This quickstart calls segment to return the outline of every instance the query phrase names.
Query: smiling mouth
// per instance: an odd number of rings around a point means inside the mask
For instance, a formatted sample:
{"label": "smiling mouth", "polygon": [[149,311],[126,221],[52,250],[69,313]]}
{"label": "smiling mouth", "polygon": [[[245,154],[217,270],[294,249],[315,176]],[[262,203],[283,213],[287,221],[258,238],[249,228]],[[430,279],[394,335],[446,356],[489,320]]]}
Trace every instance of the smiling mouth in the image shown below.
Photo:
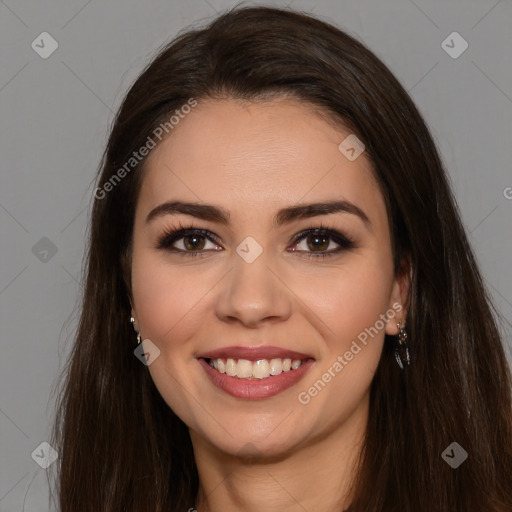
{"label": "smiling mouth", "polygon": [[253,361],[245,359],[223,358],[203,358],[207,363],[219,373],[232,377],[237,377],[238,379],[259,380],[281,375],[283,373],[296,371],[309,358],[305,360],[286,358],[260,359]]}

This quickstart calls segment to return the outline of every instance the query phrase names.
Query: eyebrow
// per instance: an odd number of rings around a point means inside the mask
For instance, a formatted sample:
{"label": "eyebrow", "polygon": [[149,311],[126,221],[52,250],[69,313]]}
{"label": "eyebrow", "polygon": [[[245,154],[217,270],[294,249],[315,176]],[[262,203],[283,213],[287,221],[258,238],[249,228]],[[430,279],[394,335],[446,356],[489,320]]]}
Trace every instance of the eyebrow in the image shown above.
{"label": "eyebrow", "polygon": [[[317,216],[338,213],[346,213],[354,215],[360,218],[369,230],[371,227],[371,222],[365,212],[357,206],[350,202],[343,200],[335,200],[306,204],[302,204],[286,207],[279,210],[274,217],[272,223],[274,227],[287,224],[299,219],[309,218]],[[169,201],[159,205],[150,211],[146,218],[146,224],[157,218],[167,215],[183,214],[225,225],[230,224],[230,213],[226,210],[220,207],[203,203],[176,201]]]}

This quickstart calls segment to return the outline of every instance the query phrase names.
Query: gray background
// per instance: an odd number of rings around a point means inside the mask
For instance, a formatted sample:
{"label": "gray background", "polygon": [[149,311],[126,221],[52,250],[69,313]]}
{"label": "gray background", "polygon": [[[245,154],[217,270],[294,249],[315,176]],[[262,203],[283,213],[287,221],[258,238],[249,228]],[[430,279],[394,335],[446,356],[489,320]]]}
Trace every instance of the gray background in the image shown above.
{"label": "gray background", "polygon": [[[93,191],[92,181],[106,141],[108,128],[125,92],[156,49],[191,23],[203,22],[236,3],[228,0],[153,1],[149,2],[84,0],[43,2],[0,0],[1,67],[0,88],[2,175],[0,206],[2,261],[0,276],[1,345],[0,404],[0,511],[49,511],[46,472],[31,459],[31,452],[48,438],[53,412],[56,379],[68,353],[76,325],[80,275],[88,210]],[[432,0],[296,1],[266,3],[309,11],[337,25],[369,46],[392,70],[412,96],[431,129],[449,173],[465,224],[495,304],[507,322],[512,318],[512,276],[510,271],[512,203],[511,141],[512,107],[512,78],[510,53],[512,48],[512,3],[507,0],[436,1]],[[58,50],[43,60],[30,45],[45,30],[58,42]],[[455,30],[470,44],[458,58],[452,58],[440,44]],[[503,322],[507,354],[511,361],[511,329]]]}

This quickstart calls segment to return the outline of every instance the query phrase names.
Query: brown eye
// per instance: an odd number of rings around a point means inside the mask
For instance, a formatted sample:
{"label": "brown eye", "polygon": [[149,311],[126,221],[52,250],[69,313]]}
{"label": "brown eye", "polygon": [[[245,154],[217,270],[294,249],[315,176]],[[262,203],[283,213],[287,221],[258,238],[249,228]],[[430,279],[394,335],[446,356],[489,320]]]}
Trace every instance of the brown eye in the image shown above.
{"label": "brown eye", "polygon": [[[298,234],[295,239],[296,252],[304,253],[304,257],[326,257],[333,256],[351,248],[355,247],[354,242],[339,232],[321,228],[307,230]],[[331,245],[331,241],[338,245],[327,250]],[[298,241],[303,244],[303,248],[299,247]]]}
{"label": "brown eye", "polygon": [[306,237],[308,247],[314,251],[318,250],[321,251],[327,249],[329,243],[330,237],[316,234],[311,234]]}
{"label": "brown eye", "polygon": [[[206,230],[190,228],[184,228],[178,230],[172,231],[165,234],[159,241],[157,245],[157,249],[163,249],[190,256],[200,255],[204,252],[208,252],[212,250],[218,250],[216,238],[213,234]],[[207,247],[208,242],[213,247]]]}
{"label": "brown eye", "polygon": [[190,235],[182,236],[183,244],[187,250],[203,250],[205,243],[205,237],[195,234]]}

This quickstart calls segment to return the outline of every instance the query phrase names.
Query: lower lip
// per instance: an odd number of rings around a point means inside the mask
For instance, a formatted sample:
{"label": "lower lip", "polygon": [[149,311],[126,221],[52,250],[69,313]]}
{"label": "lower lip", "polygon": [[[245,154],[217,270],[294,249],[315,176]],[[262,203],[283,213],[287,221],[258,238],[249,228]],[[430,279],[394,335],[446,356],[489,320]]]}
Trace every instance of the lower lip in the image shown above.
{"label": "lower lip", "polygon": [[222,390],[231,396],[248,400],[255,400],[267,398],[277,395],[297,383],[310,368],[314,364],[314,359],[309,359],[303,362],[298,369],[284,372],[276,376],[270,376],[264,379],[243,379],[226,375],[217,371],[204,359],[197,359],[206,372],[215,386]]}

